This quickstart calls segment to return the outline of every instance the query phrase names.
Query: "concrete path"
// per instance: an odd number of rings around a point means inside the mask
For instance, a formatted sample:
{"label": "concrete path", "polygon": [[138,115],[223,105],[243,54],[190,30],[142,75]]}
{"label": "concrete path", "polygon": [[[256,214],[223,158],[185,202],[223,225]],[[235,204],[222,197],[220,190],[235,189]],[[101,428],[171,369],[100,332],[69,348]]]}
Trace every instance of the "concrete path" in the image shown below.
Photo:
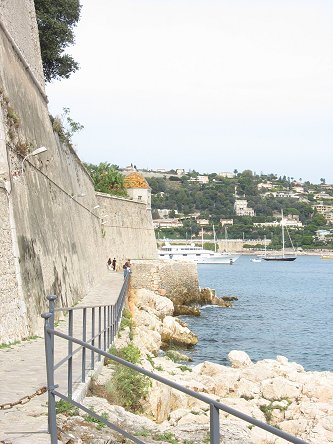
{"label": "concrete path", "polygon": [[[15,402],[24,396],[33,394],[37,389],[46,385],[44,342],[43,338],[30,341],[25,341],[8,349],[0,350],[0,405],[9,402]],[[7,410],[0,410],[0,443],[11,444],[50,444],[50,438],[47,432],[47,394],[35,397],[26,404],[14,407]],[[105,271],[103,278],[80,302],[78,306],[95,305],[110,305],[116,302],[123,283],[123,274],[119,272]],[[56,351],[55,362],[67,355],[68,342],[56,337],[55,347]],[[56,382],[64,390],[67,377],[67,366],[62,366],[56,373]],[[74,336],[82,338],[82,323],[80,318],[76,318],[74,313]],[[80,352],[74,366],[74,377],[79,374],[81,366]],[[58,329],[67,332],[67,317],[62,321],[60,321]],[[87,358],[91,353],[87,351]]]}

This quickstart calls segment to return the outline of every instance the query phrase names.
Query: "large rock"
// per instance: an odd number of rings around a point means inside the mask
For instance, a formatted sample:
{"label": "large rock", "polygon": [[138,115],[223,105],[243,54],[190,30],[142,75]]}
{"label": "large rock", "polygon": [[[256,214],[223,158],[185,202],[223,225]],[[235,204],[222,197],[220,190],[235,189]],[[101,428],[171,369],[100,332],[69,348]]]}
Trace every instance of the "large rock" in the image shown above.
{"label": "large rock", "polygon": [[229,352],[228,357],[232,367],[235,368],[242,368],[250,366],[253,363],[247,353],[243,351],[233,350]]}
{"label": "large rock", "polygon": [[137,300],[136,305],[139,309],[142,308],[147,309],[147,307],[151,308],[156,316],[162,319],[166,316],[173,315],[174,309],[174,305],[172,301],[168,298],[157,294],[152,291],[145,289],[137,289],[136,294]]}
{"label": "large rock", "polygon": [[285,378],[281,377],[276,377],[268,380],[264,380],[261,385],[262,396],[269,400],[280,400],[284,398],[294,399],[300,396],[302,389],[302,385],[290,381]]}
{"label": "large rock", "polygon": [[187,346],[192,346],[197,344],[198,340],[197,336],[192,333],[188,328],[183,325],[176,319],[170,316],[166,316],[163,320],[162,333],[161,331],[162,342],[167,345],[171,344],[175,344]]}

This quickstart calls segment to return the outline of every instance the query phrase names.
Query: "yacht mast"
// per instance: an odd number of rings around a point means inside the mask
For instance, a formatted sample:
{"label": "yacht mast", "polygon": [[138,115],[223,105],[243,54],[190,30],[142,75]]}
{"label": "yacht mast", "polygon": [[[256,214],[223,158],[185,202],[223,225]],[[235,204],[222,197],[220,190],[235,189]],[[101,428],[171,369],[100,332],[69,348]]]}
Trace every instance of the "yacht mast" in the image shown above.
{"label": "yacht mast", "polygon": [[282,219],[281,218],[282,231],[282,255],[284,258],[285,254],[285,247],[284,230],[284,225],[283,212],[283,208],[281,211]]}

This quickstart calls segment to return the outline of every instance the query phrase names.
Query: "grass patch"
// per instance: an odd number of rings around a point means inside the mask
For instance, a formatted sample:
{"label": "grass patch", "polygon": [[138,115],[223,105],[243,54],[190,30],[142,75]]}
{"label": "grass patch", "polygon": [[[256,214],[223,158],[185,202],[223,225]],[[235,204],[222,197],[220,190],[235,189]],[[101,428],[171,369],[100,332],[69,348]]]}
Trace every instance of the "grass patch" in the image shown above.
{"label": "grass patch", "polygon": [[182,372],[189,371],[187,372],[192,372],[192,369],[189,367],[185,365],[181,365],[176,367],[179,368]]}
{"label": "grass patch", "polygon": [[172,361],[176,363],[181,362],[180,353],[174,350],[167,350],[165,353],[166,357],[170,359]]}
{"label": "grass patch", "polygon": [[[275,410],[286,411],[291,403],[291,400],[287,398],[282,398],[284,399],[274,400],[270,401],[270,404],[260,406],[260,410],[264,413],[266,420],[269,424],[272,419],[272,414],[273,410]],[[280,402],[283,401],[287,401],[287,405],[283,406],[274,404],[276,402]]]}
{"label": "grass patch", "polygon": [[158,435],[153,438],[157,441],[163,441],[167,442],[171,444],[178,444],[178,440],[175,437],[171,432],[165,432],[164,434]]}
{"label": "grass patch", "polygon": [[[112,379],[107,383],[105,387],[108,394],[108,398],[111,398],[113,402],[133,412],[141,411],[141,400],[145,398],[151,385],[149,378],[121,364],[114,363],[114,373]],[[113,348],[112,346],[111,353],[124,359],[125,360],[134,364],[139,364],[141,357],[140,350],[134,345],[132,343],[120,349]]]}
{"label": "grass patch", "polygon": [[79,414],[79,409],[68,401],[60,400],[56,402],[56,413],[59,414],[63,414],[67,416],[78,416]]}
{"label": "grass patch", "polygon": [[[86,422],[92,423],[96,424],[96,428],[97,430],[101,430],[102,428],[106,427],[106,424],[100,420],[90,415],[85,415],[84,418]],[[108,418],[108,414],[105,412],[103,412],[100,416],[107,420]],[[92,409],[91,409],[92,411],[94,410]]]}

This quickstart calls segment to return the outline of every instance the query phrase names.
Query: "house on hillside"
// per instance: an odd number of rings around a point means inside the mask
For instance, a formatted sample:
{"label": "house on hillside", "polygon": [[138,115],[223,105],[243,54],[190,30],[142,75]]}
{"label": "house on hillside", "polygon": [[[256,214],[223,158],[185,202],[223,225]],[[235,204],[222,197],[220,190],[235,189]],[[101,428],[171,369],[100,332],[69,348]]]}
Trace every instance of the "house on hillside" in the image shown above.
{"label": "house on hillside", "polygon": [[249,216],[254,217],[255,215],[255,210],[247,206],[248,204],[247,200],[245,199],[236,199],[234,206],[234,208],[236,215],[241,216]]}
{"label": "house on hillside", "polygon": [[234,222],[233,219],[225,219],[221,218],[220,221],[222,227],[226,225],[233,225]]}

